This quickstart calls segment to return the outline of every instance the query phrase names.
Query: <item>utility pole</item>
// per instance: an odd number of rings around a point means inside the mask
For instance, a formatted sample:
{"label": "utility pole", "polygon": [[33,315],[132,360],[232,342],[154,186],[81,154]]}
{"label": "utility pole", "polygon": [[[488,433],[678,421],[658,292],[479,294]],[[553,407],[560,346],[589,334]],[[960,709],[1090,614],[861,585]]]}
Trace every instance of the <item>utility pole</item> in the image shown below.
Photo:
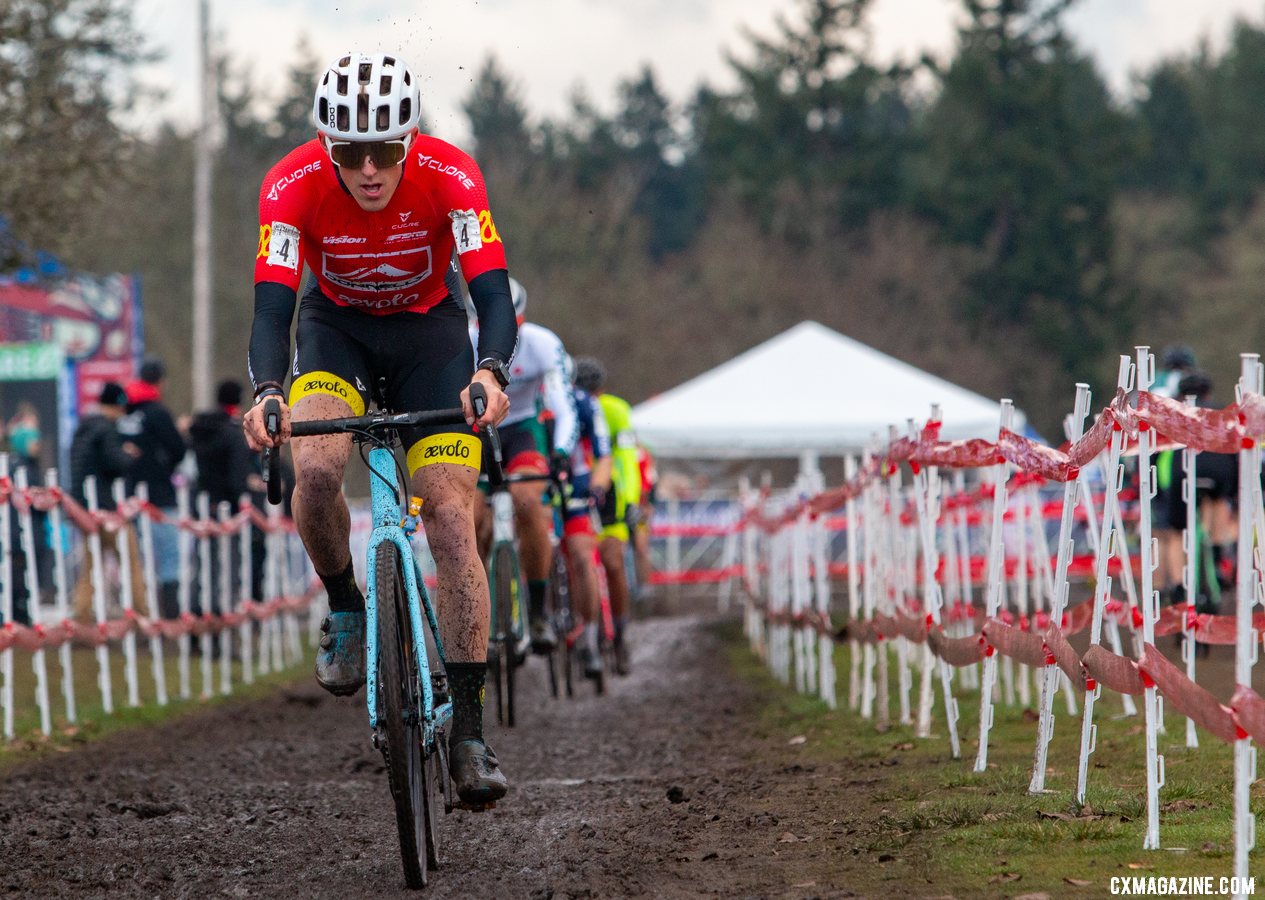
{"label": "utility pole", "polygon": [[195,171],[193,217],[193,307],[191,387],[194,410],[209,408],[212,400],[211,348],[213,338],[211,314],[211,190],[214,117],[215,109],[214,66],[210,52],[209,0],[199,0],[199,32],[201,103],[201,117],[195,147]]}

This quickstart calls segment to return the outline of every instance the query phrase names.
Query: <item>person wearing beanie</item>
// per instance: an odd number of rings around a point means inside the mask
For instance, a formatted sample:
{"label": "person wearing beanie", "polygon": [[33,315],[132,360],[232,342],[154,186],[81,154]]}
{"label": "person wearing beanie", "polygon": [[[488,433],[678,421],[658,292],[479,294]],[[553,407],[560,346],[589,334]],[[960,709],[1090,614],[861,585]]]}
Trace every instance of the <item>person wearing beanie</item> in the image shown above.
{"label": "person wearing beanie", "polygon": [[129,495],[135,495],[138,484],[145,484],[150,502],[163,512],[167,521],[154,521],[152,531],[160,604],[164,616],[178,609],[179,552],[178,529],[173,523],[178,517],[176,492],[173,477],[186,452],[186,445],[169,410],[162,401],[162,385],[166,368],[158,358],[147,357],[139,368],[140,377],[129,382],[126,388],[128,405],[126,414],[119,422],[118,427],[125,440],[135,445],[140,452],[128,473],[127,488]]}

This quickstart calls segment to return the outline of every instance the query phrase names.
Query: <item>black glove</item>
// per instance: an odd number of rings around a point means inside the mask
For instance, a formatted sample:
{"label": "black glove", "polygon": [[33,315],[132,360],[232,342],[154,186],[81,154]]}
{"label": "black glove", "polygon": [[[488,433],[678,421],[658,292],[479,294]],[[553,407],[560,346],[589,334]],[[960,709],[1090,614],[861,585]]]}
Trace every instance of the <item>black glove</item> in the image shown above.
{"label": "black glove", "polygon": [[553,478],[560,480],[569,480],[570,476],[571,462],[570,455],[564,451],[556,449],[551,453],[549,460],[550,473]]}

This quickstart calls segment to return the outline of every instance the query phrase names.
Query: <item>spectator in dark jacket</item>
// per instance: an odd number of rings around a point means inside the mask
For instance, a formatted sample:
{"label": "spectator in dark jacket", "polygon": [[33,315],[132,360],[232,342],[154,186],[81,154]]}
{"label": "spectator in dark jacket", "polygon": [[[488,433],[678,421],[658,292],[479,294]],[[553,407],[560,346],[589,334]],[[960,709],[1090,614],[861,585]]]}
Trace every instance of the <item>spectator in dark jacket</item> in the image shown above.
{"label": "spectator in dark jacket", "polygon": [[176,494],[173,476],[186,453],[186,445],[169,410],[162,402],[161,385],[165,375],[165,367],[159,359],[147,358],[141,366],[140,377],[127,385],[128,412],[118,424],[124,439],[136,445],[140,453],[128,474],[128,492],[133,495],[138,484],[146,484],[150,502],[165,514],[169,522],[154,522],[152,529],[160,605],[164,615],[172,615],[178,609],[179,553],[178,529],[174,522],[178,515]]}
{"label": "spectator in dark jacket", "polygon": [[244,494],[262,494],[264,487],[261,476],[259,455],[249,449],[241,426],[240,407],[243,392],[240,382],[228,379],[217,387],[217,408],[195,414],[189,428],[189,444],[197,463],[197,493],[207,492],[213,508],[221,502],[230,502],[235,509]]}
{"label": "spectator in dark jacket", "polygon": [[[242,497],[247,494],[256,508],[263,511],[265,491],[259,454],[249,449],[241,424],[240,409],[243,393],[241,383],[234,380],[226,380],[217,387],[217,408],[195,414],[189,428],[189,443],[197,464],[197,492],[207,494],[213,510],[222,502],[229,502],[235,511]],[[265,558],[265,535],[260,529],[252,529],[251,598],[261,600]],[[239,548],[235,542],[233,552],[236,561]]]}
{"label": "spectator in dark jacket", "polygon": [[[134,445],[124,442],[117,429],[117,424],[124,414],[127,400],[124,388],[116,382],[106,382],[99,396],[98,411],[84,416],[75,431],[70,448],[70,494],[80,505],[87,505],[83,484],[88,477],[95,478],[97,486],[98,508],[113,511],[116,507],[112,492],[113,481],[126,477],[139,451]],[[100,533],[102,551],[118,552],[118,534],[126,533],[130,551],[130,568],[133,587],[134,608],[142,614],[146,613],[144,582],[135,528],[129,523],[118,532],[102,529]],[[74,596],[74,616],[81,621],[90,621],[93,616],[93,557],[87,553],[85,565],[81,569]]]}

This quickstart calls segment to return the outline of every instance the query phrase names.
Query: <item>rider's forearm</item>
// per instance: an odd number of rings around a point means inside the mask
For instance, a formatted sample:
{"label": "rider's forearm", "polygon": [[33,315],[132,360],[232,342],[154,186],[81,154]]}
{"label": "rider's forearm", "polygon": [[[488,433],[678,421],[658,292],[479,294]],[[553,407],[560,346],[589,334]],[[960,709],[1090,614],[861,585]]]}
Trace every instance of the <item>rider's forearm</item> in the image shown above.
{"label": "rider's forearm", "polygon": [[508,272],[504,269],[494,269],[479,275],[469,282],[470,295],[478,318],[479,330],[477,361],[491,358],[507,363],[512,359],[517,343],[518,328],[510,290]]}
{"label": "rider's forearm", "polygon": [[255,306],[248,355],[248,368],[254,391],[257,396],[262,386],[274,385],[279,389],[285,382],[290,351],[290,327],[296,303],[296,292],[287,286],[273,282],[260,282],[255,285]]}

